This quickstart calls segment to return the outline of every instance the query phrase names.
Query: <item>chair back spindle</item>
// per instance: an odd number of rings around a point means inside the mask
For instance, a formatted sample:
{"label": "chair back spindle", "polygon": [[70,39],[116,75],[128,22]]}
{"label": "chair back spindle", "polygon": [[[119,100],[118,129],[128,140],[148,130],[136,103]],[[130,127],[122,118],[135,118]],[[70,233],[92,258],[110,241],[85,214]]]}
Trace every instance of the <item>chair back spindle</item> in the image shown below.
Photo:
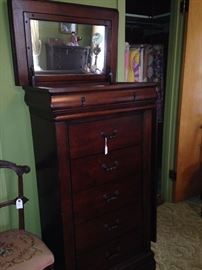
{"label": "chair back spindle", "polygon": [[1,160],[0,161],[0,169],[9,169],[15,172],[18,178],[18,193],[16,198],[9,200],[1,202],[0,203],[0,208],[12,205],[15,205],[18,211],[19,227],[19,229],[25,229],[24,212],[24,204],[29,200],[24,196],[23,181],[23,174],[29,173],[30,171],[30,167],[28,166],[17,165],[14,163],[9,161]]}

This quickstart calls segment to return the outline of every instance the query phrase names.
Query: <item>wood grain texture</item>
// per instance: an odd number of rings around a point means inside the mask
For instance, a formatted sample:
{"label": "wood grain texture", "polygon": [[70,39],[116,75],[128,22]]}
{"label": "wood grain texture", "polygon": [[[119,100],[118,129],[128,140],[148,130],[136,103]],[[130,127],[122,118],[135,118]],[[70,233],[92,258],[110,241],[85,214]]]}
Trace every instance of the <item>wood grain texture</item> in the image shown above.
{"label": "wood grain texture", "polygon": [[[60,2],[48,1],[35,1],[31,0],[27,1],[21,0],[8,0],[8,6],[11,35],[13,42],[12,51],[13,49],[13,54],[15,78],[16,85],[26,86],[35,84],[36,85],[44,85],[47,83],[54,83],[69,82],[74,83],[79,80],[84,82],[91,81],[105,82],[109,80],[109,73],[112,72],[114,81],[116,77],[117,49],[117,44],[116,40],[118,31],[118,15],[117,10],[113,9],[74,4],[69,4]],[[105,25],[107,30],[106,37],[107,50],[106,51],[106,72],[102,75],[94,75],[90,74],[78,75],[59,74],[55,73],[47,74],[38,73],[32,74],[33,66],[33,62],[31,38],[29,21],[33,18],[37,20],[46,20],[60,22],[75,22],[75,18],[79,24]]]}
{"label": "wood grain texture", "polygon": [[202,131],[201,127],[202,123],[202,78],[202,64],[201,60],[202,54],[202,23],[201,19],[202,15],[202,2],[199,0],[190,0],[188,17],[187,30],[185,54],[182,81],[181,103],[180,107],[178,123],[179,127],[177,154],[176,158],[177,162],[176,166],[177,176],[176,183],[174,189],[174,197],[175,201],[179,201],[200,193],[202,189],[202,169],[201,165],[202,159]]}
{"label": "wood grain texture", "polygon": [[[135,267],[139,269],[154,269],[153,255],[150,251],[150,240],[155,234],[155,183],[153,171],[155,170],[155,89],[150,86],[143,85],[142,89],[137,84],[130,85],[130,92],[131,98],[137,90],[142,99],[135,101],[132,97],[129,102],[125,103],[124,95],[120,95],[119,100],[113,95],[115,91],[124,92],[126,84],[107,85],[107,93],[110,101],[107,105],[107,109],[95,101],[87,109],[90,115],[85,115],[86,106],[73,106],[71,111],[64,107],[60,110],[52,105],[54,101],[53,96],[61,96],[55,89],[27,88],[25,98],[31,114],[38,182],[42,228],[43,236],[56,255],[56,269],[98,269],[107,269],[114,266],[119,270],[134,269]],[[67,85],[62,91],[62,97],[75,95]],[[104,137],[108,138],[108,155],[104,154]],[[89,88],[83,85],[82,95],[88,95]],[[77,94],[80,87],[75,88]],[[104,111],[105,115],[98,115]],[[60,116],[64,117],[62,122]],[[124,107],[128,111],[123,111]],[[105,227],[106,223],[109,231]]]}

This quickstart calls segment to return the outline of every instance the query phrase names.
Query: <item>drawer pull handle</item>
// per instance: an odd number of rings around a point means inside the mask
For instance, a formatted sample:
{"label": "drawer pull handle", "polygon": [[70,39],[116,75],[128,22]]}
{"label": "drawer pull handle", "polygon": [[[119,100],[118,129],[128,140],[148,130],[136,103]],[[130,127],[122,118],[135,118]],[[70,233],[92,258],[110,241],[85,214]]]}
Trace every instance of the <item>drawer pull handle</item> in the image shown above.
{"label": "drawer pull handle", "polygon": [[119,195],[119,191],[117,190],[115,191],[111,194],[104,194],[103,197],[107,203],[111,203],[109,202],[113,201],[117,199]]}
{"label": "drawer pull handle", "polygon": [[116,219],[114,223],[115,224],[104,224],[104,228],[108,231],[110,232],[119,228],[120,221],[118,220],[120,219]]}
{"label": "drawer pull handle", "polygon": [[113,171],[117,169],[119,164],[118,161],[114,161],[112,166],[110,167],[109,167],[104,163],[103,162],[102,167],[106,172],[110,172]]}
{"label": "drawer pull handle", "polygon": [[118,133],[119,132],[115,129],[114,129],[111,134],[106,134],[105,132],[101,132],[101,135],[105,138],[109,139],[113,139],[113,138],[117,137]]}
{"label": "drawer pull handle", "polygon": [[86,100],[85,96],[82,96],[81,99],[81,106],[84,106],[86,101]]}
{"label": "drawer pull handle", "polygon": [[120,246],[117,246],[114,251],[107,251],[105,254],[105,259],[107,260],[111,260],[119,256],[120,254],[120,250],[121,250]]}
{"label": "drawer pull handle", "polygon": [[108,138],[111,139],[115,138],[117,135],[118,131],[116,129],[114,130],[113,130],[112,134],[108,135]]}

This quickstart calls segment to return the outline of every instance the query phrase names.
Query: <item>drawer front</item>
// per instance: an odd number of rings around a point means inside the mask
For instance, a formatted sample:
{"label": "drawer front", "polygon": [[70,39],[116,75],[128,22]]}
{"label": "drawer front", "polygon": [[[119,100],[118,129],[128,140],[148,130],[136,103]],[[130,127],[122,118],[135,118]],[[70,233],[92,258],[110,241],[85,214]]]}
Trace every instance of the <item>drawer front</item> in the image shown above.
{"label": "drawer front", "polygon": [[111,240],[121,236],[124,233],[134,230],[138,231],[141,227],[142,217],[140,202],[138,202],[131,206],[122,208],[118,211],[111,212],[103,216],[81,224],[75,225],[75,229],[76,249],[78,253],[83,252],[111,241]]}
{"label": "drawer front", "polygon": [[112,181],[116,179],[127,179],[127,178],[140,173],[141,167],[141,146],[136,146],[134,147],[128,148],[111,152],[109,155],[104,155],[102,154],[90,157],[83,158],[77,159],[72,160],[71,164],[72,178],[72,186],[73,192],[77,192],[94,187],[98,185]]}
{"label": "drawer front", "polygon": [[140,230],[133,233],[131,233],[117,240],[110,242],[110,244],[102,246],[102,247],[96,249],[90,250],[92,251],[88,253],[78,254],[77,257],[77,269],[80,270],[87,270],[85,269],[92,270],[108,270],[112,267],[119,263],[124,261],[124,260],[142,252],[144,249],[144,244],[142,238],[142,233]]}
{"label": "drawer front", "polygon": [[107,184],[94,188],[84,191],[78,193],[73,196],[73,204],[75,221],[77,224],[94,218],[110,211],[118,209],[126,204],[133,203],[139,200],[140,196],[140,175],[134,176],[130,180],[124,179],[119,182]]}
{"label": "drawer front", "polygon": [[117,149],[128,146],[139,144],[141,143],[142,136],[142,119],[141,114],[137,114],[137,115],[97,121],[85,123],[73,125],[69,126],[69,131],[70,153],[72,158],[75,158],[85,156],[91,154],[105,153],[107,144],[108,152],[109,154],[112,150]]}

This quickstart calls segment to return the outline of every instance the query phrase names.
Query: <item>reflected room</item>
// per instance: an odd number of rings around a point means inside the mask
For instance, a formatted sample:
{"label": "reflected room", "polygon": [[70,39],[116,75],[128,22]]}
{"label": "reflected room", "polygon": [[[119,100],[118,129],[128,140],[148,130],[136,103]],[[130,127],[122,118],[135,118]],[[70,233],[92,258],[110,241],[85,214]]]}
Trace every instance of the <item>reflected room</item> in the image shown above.
{"label": "reflected room", "polygon": [[81,74],[101,74],[105,73],[106,65],[105,61],[106,55],[106,27],[102,25],[79,24],[64,22],[44,21],[31,19],[30,22],[31,34],[31,38],[34,72],[41,73],[58,73]]}

